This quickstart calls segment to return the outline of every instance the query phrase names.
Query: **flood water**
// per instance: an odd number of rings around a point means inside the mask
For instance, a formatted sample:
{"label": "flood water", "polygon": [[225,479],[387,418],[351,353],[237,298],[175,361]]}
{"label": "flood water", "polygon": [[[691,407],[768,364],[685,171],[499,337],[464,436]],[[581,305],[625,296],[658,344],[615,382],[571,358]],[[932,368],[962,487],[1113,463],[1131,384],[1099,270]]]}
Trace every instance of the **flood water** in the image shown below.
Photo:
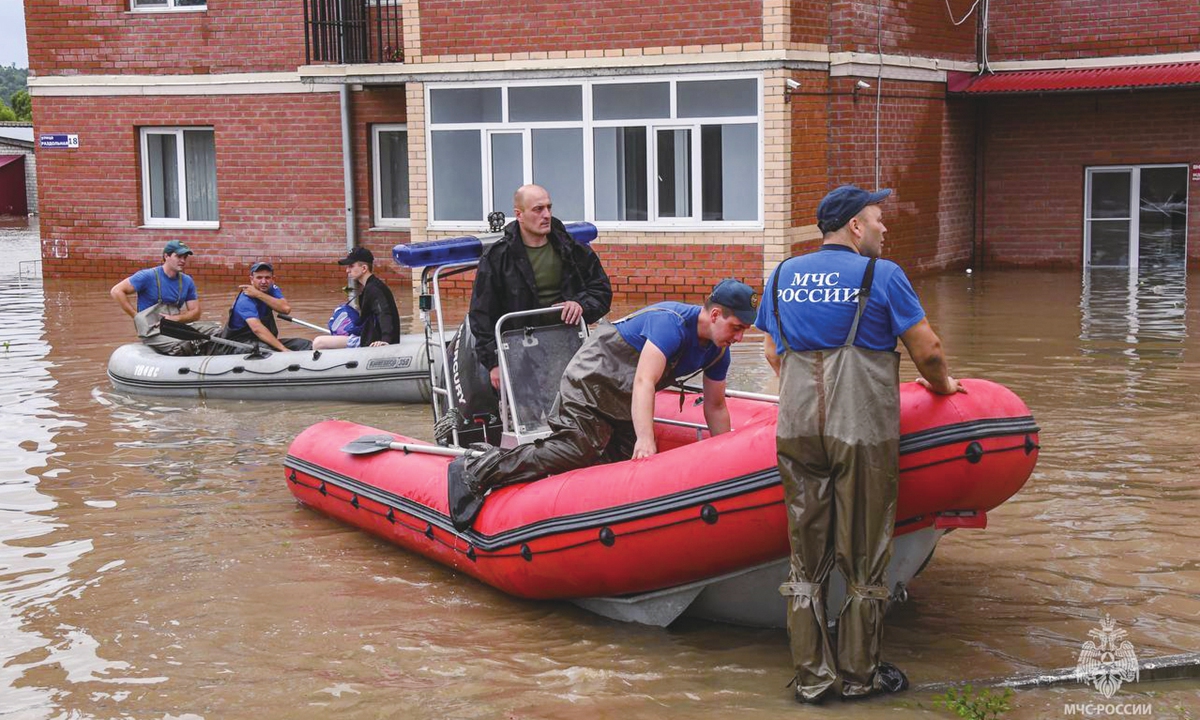
{"label": "flood water", "polygon": [[[429,439],[429,408],[156,399],[114,393],[104,371],[115,345],[132,339],[132,325],[106,294],[116,279],[43,282],[36,274],[37,232],[0,226],[0,588],[0,718],[587,718],[948,717],[925,692],[853,705],[801,708],[785,687],[792,674],[785,634],[691,620],[663,629],[616,623],[563,603],[521,601],[299,507],[286,487],[281,464],[290,440],[313,422],[337,417]],[[988,530],[958,530],[943,539],[929,567],[910,584],[910,600],[889,614],[884,656],[906,670],[914,683],[960,681],[1074,666],[1089,632],[1109,612],[1142,658],[1197,650],[1200,615],[1200,435],[1195,426],[1200,406],[1200,281],[1177,272],[1131,284],[1126,273],[1034,272],[992,272],[931,276],[915,283],[932,321],[946,343],[955,375],[1001,381],[1026,400],[1043,430],[1039,467],[1022,493],[990,514]],[[1126,684],[1113,700],[1153,704],[1155,718],[1200,716],[1197,682]],[[1104,701],[1094,688],[1072,685],[1019,692],[1009,717],[1064,717],[1063,704]],[[755,337],[737,350],[731,386],[752,392],[775,390]],[[293,288],[280,278],[298,317],[321,322],[340,296],[331,288]],[[206,319],[218,319],[234,293],[201,281]]]}

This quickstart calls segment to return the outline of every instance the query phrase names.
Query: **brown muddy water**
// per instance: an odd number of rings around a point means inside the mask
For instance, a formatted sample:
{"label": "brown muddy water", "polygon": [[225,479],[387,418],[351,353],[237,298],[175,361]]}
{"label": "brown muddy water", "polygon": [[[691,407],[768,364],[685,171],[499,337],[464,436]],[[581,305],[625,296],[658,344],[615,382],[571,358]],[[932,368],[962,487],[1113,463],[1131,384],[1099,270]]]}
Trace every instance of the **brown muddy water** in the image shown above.
{"label": "brown muddy water", "polygon": [[[583,718],[950,717],[926,693],[815,709],[796,706],[785,686],[792,674],[784,634],[688,620],[664,630],[607,621],[568,604],[518,600],[297,506],[285,485],[281,464],[290,440],[312,422],[341,418],[429,438],[429,408],[156,399],[115,394],[104,373],[109,352],[132,337],[131,324],[106,294],[118,277],[85,282],[40,280],[36,231],[0,226],[0,692],[0,718]],[[940,275],[919,280],[917,288],[952,357],[954,374],[1004,382],[1027,401],[1043,429],[1041,463],[1023,492],[990,515],[989,529],[956,531],[943,539],[931,565],[910,585],[911,599],[889,615],[884,653],[917,683],[960,681],[1074,666],[1089,632],[1109,612],[1141,657],[1200,650],[1200,458],[1197,280],[1177,272],[1131,285],[1122,273],[1021,272]],[[1111,701],[1152,705],[1154,718],[1200,716],[1197,681],[1126,684]],[[1064,717],[1064,705],[1105,701],[1094,688],[1072,685],[1019,692],[1009,717]],[[737,350],[731,386],[752,391],[775,390],[755,337]],[[280,278],[300,318],[322,322],[338,297],[334,288],[296,288]],[[207,319],[219,319],[233,291],[200,283]]]}

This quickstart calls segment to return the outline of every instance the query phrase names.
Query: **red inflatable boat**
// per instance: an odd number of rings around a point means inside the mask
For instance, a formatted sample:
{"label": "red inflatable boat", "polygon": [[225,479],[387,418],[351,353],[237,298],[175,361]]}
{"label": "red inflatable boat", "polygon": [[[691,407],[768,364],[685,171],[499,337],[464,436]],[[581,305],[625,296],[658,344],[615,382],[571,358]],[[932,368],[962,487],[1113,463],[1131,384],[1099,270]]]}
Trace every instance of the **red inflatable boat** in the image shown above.
{"label": "red inflatable boat", "polygon": [[[347,454],[342,447],[378,429],[333,420],[309,427],[292,443],[285,463],[288,486],[301,503],[471,575],[507,593],[526,598],[608,598],[644,594],[724,576],[787,557],[790,548],[775,454],[775,402],[732,397],[728,400],[734,431],[714,438],[670,422],[704,423],[699,395],[687,395],[681,412],[678,392],[660,392],[656,407],[658,454],[650,459],[585,468],[491,493],[471,530],[456,533],[447,515],[446,470],[450,457],[390,450],[368,455]],[[986,514],[1022,488],[1037,462],[1039,429],[1025,404],[1005,387],[983,380],[964,380],[968,393],[940,397],[910,382],[902,386],[901,475],[895,538],[927,529],[937,537],[948,527],[986,527]]]}

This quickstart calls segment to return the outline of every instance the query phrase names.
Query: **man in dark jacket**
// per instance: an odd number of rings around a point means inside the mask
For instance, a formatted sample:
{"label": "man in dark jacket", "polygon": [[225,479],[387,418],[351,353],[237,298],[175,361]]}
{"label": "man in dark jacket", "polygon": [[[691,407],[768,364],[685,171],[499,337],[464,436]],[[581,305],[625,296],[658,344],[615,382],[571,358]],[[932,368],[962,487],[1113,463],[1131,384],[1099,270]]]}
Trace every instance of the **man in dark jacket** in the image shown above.
{"label": "man in dark jacket", "polygon": [[588,247],[574,241],[557,218],[552,217],[550,196],[543,187],[525,184],[514,193],[515,220],[505,227],[503,238],[485,250],[479,262],[469,310],[470,329],[475,339],[475,351],[480,362],[489,372],[493,387],[499,389],[499,372],[495,338],[495,323],[506,313],[553,306],[562,308],[561,321],[568,324],[577,323],[581,317],[590,325],[609,312],[612,296],[610,282],[596,254]]}
{"label": "man in dark jacket", "polygon": [[373,255],[368,248],[358,246],[351,250],[346,257],[338,261],[339,265],[345,266],[349,285],[358,292],[357,301],[360,320],[361,335],[334,335],[317,337],[313,343],[314,349],[321,350],[348,347],[358,347],[379,346],[398,343],[400,338],[400,322],[396,303],[392,293],[385,283],[373,274]]}

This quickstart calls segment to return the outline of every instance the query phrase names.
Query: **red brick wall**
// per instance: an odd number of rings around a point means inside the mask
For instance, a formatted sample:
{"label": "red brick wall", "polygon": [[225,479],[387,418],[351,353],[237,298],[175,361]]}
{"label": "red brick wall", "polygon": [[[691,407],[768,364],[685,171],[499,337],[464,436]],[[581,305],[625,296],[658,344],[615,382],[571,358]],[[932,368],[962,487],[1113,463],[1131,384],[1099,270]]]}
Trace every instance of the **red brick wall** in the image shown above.
{"label": "red brick wall", "polygon": [[[157,263],[166,240],[183,238],[197,253],[188,271],[199,276],[241,279],[253,259],[269,259],[291,283],[302,280],[337,286],[343,274],[334,261],[346,252],[338,94],[323,94],[209,97],[39,97],[35,103],[36,132],[77,132],[81,140],[78,150],[39,150],[38,190],[43,201],[41,221],[44,269],[46,276],[111,277],[115,281],[135,270]],[[217,152],[219,230],[175,230],[143,229],[138,126],[206,125],[214,127]]]}
{"label": "red brick wall", "polygon": [[30,69],[36,76],[90,74],[194,74],[269,71],[293,71],[305,61],[303,5],[299,0],[210,0],[206,12],[129,12],[129,0],[25,0]]}
{"label": "red brick wall", "polygon": [[791,37],[792,42],[801,43],[828,44],[829,39],[830,17],[830,3],[826,0],[791,0],[791,18],[792,22]]}
{"label": "red brick wall", "polygon": [[[1000,98],[986,100],[984,125],[982,236],[978,241],[984,262],[995,265],[1081,266],[1082,260],[1084,181],[1086,167],[1100,165],[1200,162],[1200,92],[1194,91]],[[1188,249],[1191,262],[1200,260],[1200,181],[1189,184]]]}
{"label": "red brick wall", "polygon": [[[944,85],[884,80],[880,129],[880,185],[896,191],[883,207],[888,230],[883,256],[897,262],[910,273],[965,266],[971,261],[974,215],[974,110],[968,102],[945,99]],[[875,157],[875,90],[850,94],[856,78],[833,78],[829,129],[829,188],[849,181],[867,189],[874,186]]]}
{"label": "red brick wall", "polygon": [[790,218],[790,226],[794,227],[815,224],[816,205],[828,190],[828,120],[830,77],[824,72],[797,73],[791,75],[801,86],[790,92],[792,184]]}
{"label": "red brick wall", "polygon": [[[655,302],[666,300],[700,303],[716,283],[728,277],[736,277],[761,292],[762,248],[720,244],[688,245],[638,245],[604,244],[602,230],[600,239],[592,245],[609,277],[616,298],[621,302]],[[469,296],[474,278],[473,271],[439,284],[448,295]]]}
{"label": "red brick wall", "polygon": [[[377,88],[351,93],[351,118],[355,184],[356,224],[359,244],[368,247],[376,257],[378,268],[385,267],[390,271],[403,273],[406,280],[409,276],[391,261],[391,250],[396,244],[410,241],[410,232],[406,230],[373,230],[374,195],[371,138],[371,127],[376,124],[406,123],[407,119],[404,85],[390,88]],[[340,149],[340,134],[336,145]]]}
{"label": "red brick wall", "polygon": [[[830,34],[830,50],[834,52],[851,51],[876,54],[881,38],[884,54],[924,56],[974,61],[976,54],[976,15],[957,27],[951,22],[945,0],[907,0],[903,2],[888,0],[882,3],[882,24],[880,37],[880,5],[871,0],[833,0],[831,5],[832,19]],[[974,0],[948,0],[956,21],[960,20]]]}
{"label": "red brick wall", "polygon": [[420,5],[422,54],[429,55],[564,51],[760,42],[762,38],[762,0],[645,0],[638,2],[623,0],[554,0],[538,4],[465,2],[461,0],[424,0]]}
{"label": "red brick wall", "polygon": [[1098,2],[1094,0],[1014,0],[992,3],[989,15],[989,56],[991,60],[1029,60],[1190,52],[1200,51],[1200,4],[1193,0],[1128,0]]}

